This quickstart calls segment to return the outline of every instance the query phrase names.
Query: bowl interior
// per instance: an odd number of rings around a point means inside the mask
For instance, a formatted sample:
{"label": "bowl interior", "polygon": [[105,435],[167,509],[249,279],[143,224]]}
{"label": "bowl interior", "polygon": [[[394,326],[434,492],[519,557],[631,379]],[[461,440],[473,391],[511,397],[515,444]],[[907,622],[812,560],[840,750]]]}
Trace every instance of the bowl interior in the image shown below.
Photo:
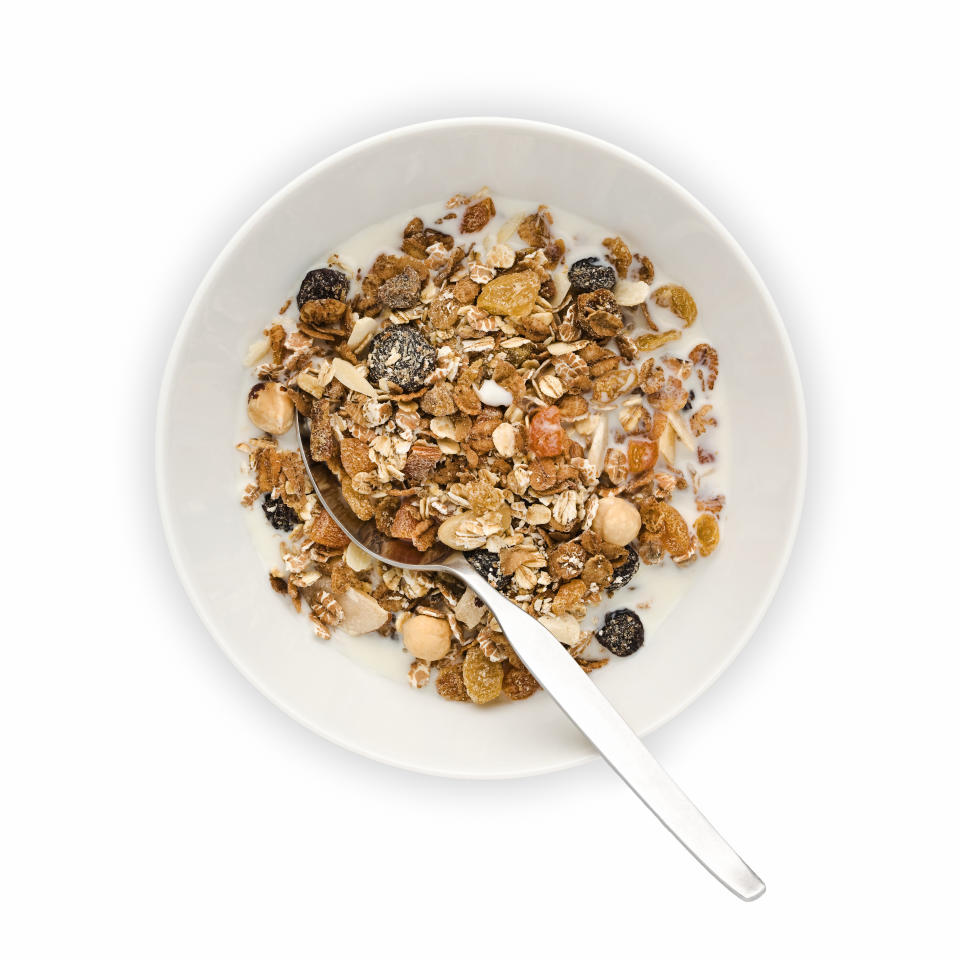
{"label": "bowl interior", "polygon": [[366,226],[415,206],[485,185],[500,193],[566,208],[638,242],[657,265],[689,287],[720,356],[730,448],[724,541],[669,619],[660,641],[593,677],[640,735],[650,731],[677,713],[715,680],[749,638],[779,582],[794,536],[802,497],[806,444],[799,380],[782,324],[755,270],[719,223],[685,192],[648,165],[608,144],[558,128],[518,121],[466,120],[420,125],[375,138],[324,161],[276,195],[237,234],[206,276],[181,327],[168,365],[160,400],[157,443],[159,497],[171,551],[185,587],[207,627],[240,670],[277,704],[316,732],[351,749],[391,763],[433,773],[469,776],[521,775],[565,767],[592,756],[592,749],[546,696],[483,708],[447,702],[428,691],[415,692],[379,676],[313,638],[306,621],[272,596],[237,504],[236,416],[247,377],[242,361],[247,346],[322,253]]}

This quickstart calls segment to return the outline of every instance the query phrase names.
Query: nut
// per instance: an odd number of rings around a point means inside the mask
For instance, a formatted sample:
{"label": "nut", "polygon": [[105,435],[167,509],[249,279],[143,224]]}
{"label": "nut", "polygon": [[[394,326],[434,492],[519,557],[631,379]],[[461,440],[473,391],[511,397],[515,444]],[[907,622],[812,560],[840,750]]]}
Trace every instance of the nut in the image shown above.
{"label": "nut", "polygon": [[420,614],[407,619],[404,623],[401,631],[404,644],[411,654],[421,660],[432,662],[443,658],[450,650],[451,629],[447,620]]}
{"label": "nut", "polygon": [[592,527],[603,539],[618,546],[625,546],[635,539],[641,528],[641,517],[639,511],[628,501],[615,497],[606,497],[600,501]]}
{"label": "nut", "polygon": [[289,391],[285,386],[274,382],[261,382],[254,385],[249,392],[247,409],[249,418],[257,428],[267,433],[278,436],[287,432],[293,424],[295,406]]}
{"label": "nut", "polygon": [[505,457],[512,457],[516,451],[516,430],[514,426],[508,423],[502,423],[495,428],[492,434],[492,440],[498,452]]}
{"label": "nut", "polygon": [[362,635],[378,629],[389,619],[389,613],[381,607],[373,597],[353,587],[348,587],[344,593],[335,597],[343,612],[343,617],[338,626],[345,632],[351,635]]}

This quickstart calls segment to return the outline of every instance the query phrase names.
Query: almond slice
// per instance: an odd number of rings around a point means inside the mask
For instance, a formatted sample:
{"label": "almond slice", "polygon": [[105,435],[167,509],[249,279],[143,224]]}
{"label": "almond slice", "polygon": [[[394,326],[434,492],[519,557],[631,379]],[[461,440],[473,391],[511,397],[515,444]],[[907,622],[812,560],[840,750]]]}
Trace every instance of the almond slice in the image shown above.
{"label": "almond slice", "polygon": [[332,361],[333,376],[349,389],[363,394],[373,398],[377,398],[377,392],[366,379],[359,374],[357,368],[342,358],[336,356]]}
{"label": "almond slice", "polygon": [[343,611],[343,617],[338,626],[346,633],[356,636],[365,634],[376,630],[384,624],[389,617],[389,613],[385,610],[369,595],[353,587],[348,587],[344,593],[336,598]]}

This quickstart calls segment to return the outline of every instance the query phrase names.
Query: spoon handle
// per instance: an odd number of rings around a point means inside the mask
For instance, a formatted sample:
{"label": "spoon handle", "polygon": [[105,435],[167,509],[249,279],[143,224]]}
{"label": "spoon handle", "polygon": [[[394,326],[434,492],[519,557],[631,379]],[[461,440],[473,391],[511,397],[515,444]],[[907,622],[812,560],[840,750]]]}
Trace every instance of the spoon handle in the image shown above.
{"label": "spoon handle", "polygon": [[734,851],[646,749],[627,723],[557,640],[542,624],[501,595],[482,575],[459,558],[450,567],[488,606],[515,651],[541,685],[634,792],[663,824],[707,870],[736,895],[748,901],[763,895],[765,885]]}

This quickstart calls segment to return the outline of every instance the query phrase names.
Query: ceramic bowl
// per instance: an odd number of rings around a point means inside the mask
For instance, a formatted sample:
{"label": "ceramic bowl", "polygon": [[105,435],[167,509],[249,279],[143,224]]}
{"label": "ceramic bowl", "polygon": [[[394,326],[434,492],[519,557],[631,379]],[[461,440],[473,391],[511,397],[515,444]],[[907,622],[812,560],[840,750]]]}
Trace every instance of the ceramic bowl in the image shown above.
{"label": "ceramic bowl", "polygon": [[568,129],[518,120],[462,119],[403,128],[362,142],[319,163],[269,200],[230,241],[203,281],[176,336],[163,381],[157,423],[157,470],[159,501],[169,546],[184,587],[209,631],[239,670],[278,706],[321,735],[349,749],[385,762],[433,774],[479,777],[529,775],[571,766],[594,756],[592,748],[546,695],[484,708],[444,700],[381,676],[314,638],[308,624],[272,594],[238,506],[237,422],[250,375],[242,361],[248,345],[321,254],[360,229],[413,207],[485,184],[495,193],[556,205],[629,237],[642,237],[652,262],[696,292],[700,315],[720,354],[729,442],[724,540],[665,623],[655,644],[591,676],[641,736],[672,718],[716,680],[749,639],[777,589],[797,530],[805,479],[806,435],[799,376],[783,324],[756,270],[721,224],[683,189],[648,164],[616,147]]}

